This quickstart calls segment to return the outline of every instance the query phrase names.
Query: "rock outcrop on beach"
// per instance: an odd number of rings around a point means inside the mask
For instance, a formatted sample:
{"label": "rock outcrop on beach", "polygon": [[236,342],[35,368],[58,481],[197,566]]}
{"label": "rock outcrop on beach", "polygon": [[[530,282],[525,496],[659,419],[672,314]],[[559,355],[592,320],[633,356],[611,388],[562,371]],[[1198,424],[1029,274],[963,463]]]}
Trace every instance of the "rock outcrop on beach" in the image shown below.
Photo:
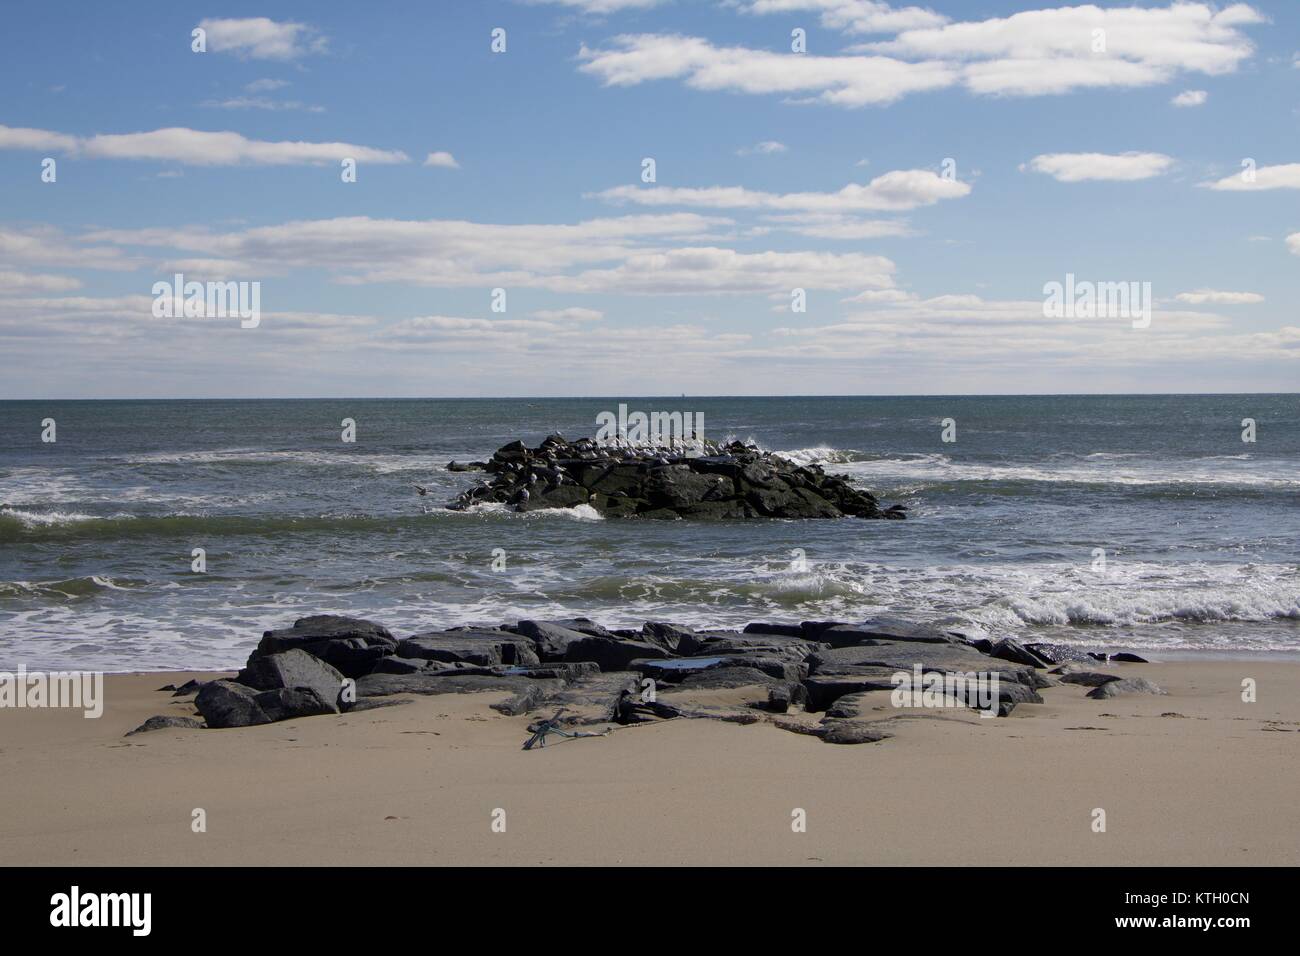
{"label": "rock outcrop on beach", "polygon": [[452,471],[480,469],[492,476],[484,483],[471,488],[447,506],[456,511],[478,504],[499,503],[521,512],[588,505],[604,516],[657,519],[814,518],[846,517],[904,519],[906,510],[900,505],[882,509],[874,496],[852,486],[846,478],[826,474],[820,466],[799,464],[737,441],[724,445],[705,440],[692,447],[690,455],[683,449],[601,444],[587,437],[570,442],[559,434],[549,436],[535,449],[516,441],[501,447],[488,462],[448,465]]}
{"label": "rock outcrop on beach", "polygon": [[[505,692],[493,708],[509,716],[562,710],[561,724],[632,724],[682,717],[752,723],[763,721],[831,743],[864,743],[887,739],[905,707],[976,708],[988,715],[1008,716],[1020,705],[1043,703],[1038,690],[1068,682],[1096,688],[1087,696],[1105,698],[1120,693],[1162,693],[1150,681],[1068,664],[1057,669],[1058,681],[1042,673],[1045,663],[1014,642],[969,641],[956,631],[888,617],[861,622],[750,623],[742,630],[704,630],[666,622],[647,622],[638,629],[608,629],[589,619],[529,620],[498,626],[466,626],[397,639],[377,623],[346,617],[320,615],[297,620],[291,628],[268,631],[238,675],[180,689],[182,693],[198,691],[193,704],[209,729],[254,726],[292,718],[344,713],[389,703],[394,696]],[[896,696],[901,674],[934,690],[924,702],[900,703]],[[189,726],[173,717],[153,717],[137,731]],[[348,651],[379,649],[364,665],[340,651],[340,640]],[[349,675],[325,658],[348,664]]]}

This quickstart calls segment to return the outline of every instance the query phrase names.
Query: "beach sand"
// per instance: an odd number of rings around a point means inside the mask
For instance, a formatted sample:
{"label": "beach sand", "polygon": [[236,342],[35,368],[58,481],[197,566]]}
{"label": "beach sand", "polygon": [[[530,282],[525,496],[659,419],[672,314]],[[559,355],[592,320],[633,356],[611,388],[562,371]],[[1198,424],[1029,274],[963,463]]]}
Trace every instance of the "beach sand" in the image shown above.
{"label": "beach sand", "polygon": [[[682,719],[615,730],[609,737],[556,742],[537,752],[520,751],[530,717],[505,717],[487,707],[499,694],[418,697],[403,706],[233,730],[168,730],[122,737],[152,714],[190,715],[191,706],[155,689],[200,674],[109,675],[104,717],[84,720],[79,710],[0,710],[0,859],[9,864],[65,865],[736,864],[1211,865],[1300,864],[1300,662],[1185,661],[1123,666],[1123,676],[1148,676],[1170,693],[1090,701],[1078,685],[1047,688],[1044,705],[1023,705],[1006,719],[982,719],[962,709],[891,720],[895,737],[876,744],[838,746],[770,725]],[[1258,703],[1241,702],[1241,680],[1258,680]],[[206,810],[206,833],[191,830],[193,809]],[[1106,833],[1092,832],[1094,807],[1106,811]],[[806,832],[792,832],[794,809],[806,811]],[[497,809],[505,810],[505,833],[491,829]]]}

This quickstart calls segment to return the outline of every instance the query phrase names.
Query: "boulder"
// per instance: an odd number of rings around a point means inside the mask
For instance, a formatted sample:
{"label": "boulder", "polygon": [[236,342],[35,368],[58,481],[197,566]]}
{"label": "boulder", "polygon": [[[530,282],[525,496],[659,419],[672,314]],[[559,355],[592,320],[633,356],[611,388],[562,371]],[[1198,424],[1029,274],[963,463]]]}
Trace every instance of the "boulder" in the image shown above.
{"label": "boulder", "polygon": [[1088,693],[1087,697],[1095,699],[1107,699],[1129,694],[1150,694],[1163,695],[1167,693],[1148,679],[1140,677],[1134,677],[1105,682]]}
{"label": "boulder", "polygon": [[1039,667],[1052,663],[1045,658],[1034,653],[1011,638],[1004,638],[994,642],[988,652],[992,657],[1032,667]]}
{"label": "boulder", "polygon": [[216,680],[204,684],[195,698],[195,705],[208,727],[221,729],[265,724],[271,722],[270,717],[261,709],[256,699],[258,691],[230,680]]}
{"label": "boulder", "polygon": [[143,723],[123,736],[127,737],[142,733],[166,729],[200,729],[204,726],[198,721],[190,717],[166,715],[156,715],[150,717]]}
{"label": "boulder", "polygon": [[[538,655],[542,661],[564,661],[568,645],[573,641],[580,640],[591,635],[560,623],[530,620],[522,620],[516,626],[517,633],[531,640],[536,648]],[[600,636],[609,637],[607,632]]]}
{"label": "boulder", "polygon": [[533,642],[529,639],[504,630],[466,630],[421,633],[401,641],[396,648],[397,656],[447,662],[462,662],[484,667],[503,664],[510,665],[540,664]]}
{"label": "boulder", "polygon": [[795,681],[773,684],[769,689],[767,706],[770,711],[783,714],[787,713],[793,708],[805,706],[807,702],[807,689],[802,683]]}
{"label": "boulder", "polygon": [[358,677],[368,672],[380,658],[394,653],[397,643],[386,627],[367,620],[337,615],[315,615],[296,620],[291,628],[266,631],[249,660],[250,666],[256,658],[296,649],[302,650],[330,664],[344,676]]}
{"label": "boulder", "polygon": [[627,670],[632,661],[638,659],[663,659],[669,657],[669,652],[659,645],[641,641],[593,637],[585,637],[569,643],[566,648],[565,661],[590,661],[596,663],[602,671],[609,672]]}
{"label": "boulder", "polygon": [[263,691],[255,696],[256,703],[272,722],[295,718],[324,715],[339,712],[338,703],[324,699],[316,689],[309,687],[283,688]]}
{"label": "boulder", "polygon": [[310,689],[336,713],[338,709],[338,700],[342,690],[344,679],[341,673],[325,662],[300,649],[295,648],[287,651],[254,658],[235,678],[237,683],[259,690],[268,691],[282,689]]}
{"label": "boulder", "polygon": [[1071,671],[1060,676],[1060,682],[1092,687],[1098,687],[1108,682],[1120,680],[1119,675],[1088,671]]}
{"label": "boulder", "polygon": [[1117,653],[1113,653],[1109,655],[1109,660],[1113,662],[1134,663],[1148,663],[1150,662],[1138,655],[1127,652],[1121,652]]}
{"label": "boulder", "polygon": [[1030,651],[1049,664],[1061,664],[1072,661],[1079,662],[1086,662],[1094,660],[1087,653],[1078,648],[1067,645],[1052,643],[1035,642],[1023,645]]}

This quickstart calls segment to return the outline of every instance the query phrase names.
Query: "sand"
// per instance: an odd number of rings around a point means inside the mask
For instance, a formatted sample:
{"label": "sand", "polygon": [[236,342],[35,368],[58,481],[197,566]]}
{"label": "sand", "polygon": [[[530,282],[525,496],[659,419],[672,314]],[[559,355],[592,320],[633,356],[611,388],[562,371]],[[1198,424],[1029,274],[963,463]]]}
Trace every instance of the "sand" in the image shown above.
{"label": "sand", "polygon": [[[1300,863],[1300,662],[1183,662],[1125,666],[1124,674],[1150,677],[1170,694],[1089,701],[1082,687],[1067,685],[1043,690],[1046,702],[993,721],[949,710],[890,722],[897,736],[877,744],[835,746],[764,723],[745,726],[713,720],[677,720],[616,730],[607,737],[554,743],[542,751],[521,752],[529,717],[508,718],[489,709],[497,694],[421,697],[403,706],[233,730],[167,730],[123,738],[150,714],[190,714],[190,706],[154,689],[199,674],[110,675],[104,717],[85,720],[77,710],[0,710],[0,859],[9,864],[67,865],[746,864],[1218,865]],[[1258,703],[1241,702],[1242,678],[1258,680]],[[1094,807],[1106,811],[1106,833],[1092,832]],[[195,807],[206,812],[206,832],[191,831]],[[794,809],[806,811],[806,832],[792,832]],[[496,810],[504,810],[505,833],[491,828]]]}

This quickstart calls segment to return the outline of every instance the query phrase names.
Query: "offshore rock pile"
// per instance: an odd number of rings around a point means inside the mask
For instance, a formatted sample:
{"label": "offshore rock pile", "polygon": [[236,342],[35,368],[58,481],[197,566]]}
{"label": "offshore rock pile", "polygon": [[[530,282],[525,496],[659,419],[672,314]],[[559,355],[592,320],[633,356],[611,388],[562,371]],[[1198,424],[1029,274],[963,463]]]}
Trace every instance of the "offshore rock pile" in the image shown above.
{"label": "offshore rock pile", "polygon": [[903,519],[906,510],[901,504],[882,509],[874,495],[853,487],[846,478],[826,474],[819,465],[802,465],[738,441],[723,445],[703,438],[680,446],[637,446],[625,443],[602,444],[588,437],[572,441],[553,433],[534,449],[517,440],[499,448],[488,462],[447,465],[453,471],[484,470],[492,479],[468,490],[447,506],[458,511],[478,504],[499,503],[518,511],[589,506],[603,516],[656,519],[813,518],[845,517]]}
{"label": "offshore rock pile", "polygon": [[290,628],[266,631],[243,670],[232,678],[161,688],[192,699],[198,716],[157,715],[131,733],[171,728],[234,728],[409,702],[399,695],[506,693],[491,708],[510,716],[563,708],[565,725],[634,725],[674,718],[707,718],[747,724],[763,722],[838,744],[871,743],[889,738],[909,715],[892,697],[902,672],[933,678],[982,675],[988,695],[980,702],[960,694],[941,705],[1006,716],[1019,705],[1043,703],[1038,690],[1070,683],[1090,688],[1088,698],[1163,692],[1144,678],[1123,676],[1123,667],[1145,661],[1131,654],[1088,654],[1066,646],[968,639],[955,630],[884,617],[862,622],[753,623],[740,630],[706,630],[665,622],[647,622],[638,629],[608,629],[586,618],[463,627],[418,633],[400,640],[379,623],[350,617],[319,615],[297,620]]}

